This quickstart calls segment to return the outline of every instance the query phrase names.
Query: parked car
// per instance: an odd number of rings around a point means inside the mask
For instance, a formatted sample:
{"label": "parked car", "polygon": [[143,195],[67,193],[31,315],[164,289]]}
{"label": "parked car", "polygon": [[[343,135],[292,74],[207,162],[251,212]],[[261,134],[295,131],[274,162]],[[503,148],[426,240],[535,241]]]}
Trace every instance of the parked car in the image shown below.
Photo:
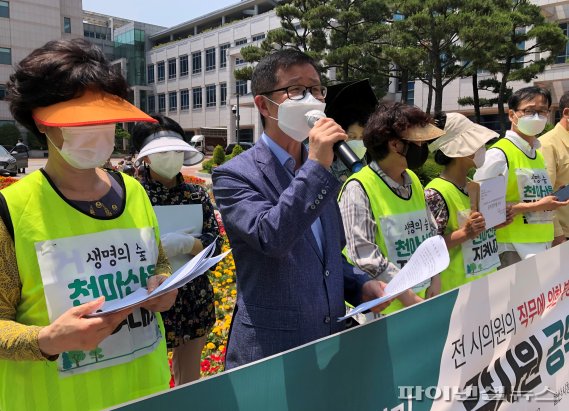
{"label": "parked car", "polygon": [[16,159],[17,166],[16,164],[18,174],[19,173],[25,173],[25,169],[28,168],[29,151],[27,146],[23,144],[18,144],[10,150],[10,154]]}
{"label": "parked car", "polygon": [[16,159],[2,146],[0,146],[0,175],[5,176],[16,176],[18,171]]}
{"label": "parked car", "polygon": [[[225,154],[228,155],[232,153],[233,149],[237,144],[238,143],[231,143],[229,144],[228,144],[225,150]],[[253,147],[253,143],[247,142],[240,142],[239,144],[243,149],[244,150],[248,150],[248,149]]]}

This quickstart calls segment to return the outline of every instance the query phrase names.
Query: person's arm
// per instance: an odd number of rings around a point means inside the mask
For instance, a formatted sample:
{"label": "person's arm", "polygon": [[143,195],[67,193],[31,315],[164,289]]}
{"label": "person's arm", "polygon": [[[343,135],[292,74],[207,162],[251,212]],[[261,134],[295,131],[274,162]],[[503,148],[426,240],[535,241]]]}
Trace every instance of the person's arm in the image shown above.
{"label": "person's arm", "polygon": [[373,278],[381,280],[387,283],[399,272],[399,268],[384,256],[375,241],[377,226],[375,219],[371,210],[371,205],[363,187],[356,181],[350,181],[345,187],[339,202],[344,231],[346,236],[346,242],[347,252],[353,264],[361,270],[367,273]]}
{"label": "person's arm", "polygon": [[199,239],[202,245],[202,249],[208,246],[214,241],[216,241],[214,256],[220,254],[223,241],[219,232],[219,227],[215,215],[215,211],[210,198],[207,192],[203,187],[197,186],[200,194],[200,201],[202,202],[203,216],[203,220],[202,233]]}
{"label": "person's arm", "polygon": [[[557,152],[553,144],[549,140],[547,143],[543,143],[540,150],[544,158],[545,163],[552,187],[556,188],[557,174],[557,169],[558,159]],[[566,241],[564,233],[558,217],[557,213],[554,213],[553,221],[554,227],[554,236],[553,245],[561,244],[562,242]]]}

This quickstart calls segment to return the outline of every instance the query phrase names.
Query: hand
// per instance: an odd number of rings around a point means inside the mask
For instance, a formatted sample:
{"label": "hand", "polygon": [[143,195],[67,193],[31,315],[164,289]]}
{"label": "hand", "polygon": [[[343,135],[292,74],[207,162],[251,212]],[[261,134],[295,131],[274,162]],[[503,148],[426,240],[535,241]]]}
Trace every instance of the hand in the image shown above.
{"label": "hand", "polygon": [[39,333],[38,340],[39,347],[42,353],[47,356],[51,356],[59,354],[66,351],[78,350],[87,351],[95,348],[116,329],[119,324],[132,312],[132,309],[127,309],[104,316],[92,318],[86,318],[84,316],[95,312],[104,304],[105,298],[101,297],[98,299],[70,309],[64,313],[48,326],[41,329]]}
{"label": "hand", "polygon": [[569,200],[563,201],[558,201],[556,196],[550,195],[540,199],[536,202],[532,203],[527,203],[532,205],[533,211],[552,211],[564,206],[569,205]]}
{"label": "hand", "polygon": [[[153,298],[147,301],[140,305],[141,307],[153,312],[161,312],[169,310],[175,302],[178,292],[176,289],[167,293]],[[165,281],[168,277],[161,275],[155,275],[148,278],[147,283],[147,288],[149,294],[156,289],[161,283]]]}
{"label": "hand", "polygon": [[483,216],[480,212],[472,212],[469,216],[462,229],[465,235],[468,239],[472,239],[476,238],[479,234],[483,232],[485,228],[485,220]]}
{"label": "hand", "polygon": [[552,247],[556,246],[557,245],[561,244],[567,241],[565,235],[561,235],[556,237],[555,237],[552,243]]}
{"label": "hand", "polygon": [[333,144],[339,141],[344,141],[347,139],[347,135],[343,129],[331,118],[320,118],[309,132],[309,142],[310,146],[308,158],[317,162],[327,169],[331,166],[334,157]]}
{"label": "hand", "polygon": [[[364,302],[372,300],[381,297],[385,294],[384,290],[387,285],[383,282],[375,280],[368,280],[362,287],[362,301]],[[379,313],[385,309],[389,306],[392,300],[390,300],[372,308],[371,307],[371,311],[375,313]]]}
{"label": "hand", "polygon": [[427,300],[428,299],[429,299],[436,296],[440,294],[441,290],[441,281],[440,274],[437,274],[431,278],[431,282],[429,287],[427,288],[425,296]]}
{"label": "hand", "polygon": [[165,253],[168,258],[171,258],[181,254],[190,254],[194,247],[195,242],[200,240],[198,240],[190,234],[187,234],[179,232],[172,232],[161,235],[161,243]]}
{"label": "hand", "polygon": [[400,302],[406,307],[413,306],[411,305],[417,304],[424,301],[423,299],[416,294],[410,289],[408,289],[397,297]]}
{"label": "hand", "polygon": [[513,208],[511,204],[507,204],[506,207],[506,220],[505,222],[500,224],[495,227],[497,229],[502,228],[512,223],[515,215]]}

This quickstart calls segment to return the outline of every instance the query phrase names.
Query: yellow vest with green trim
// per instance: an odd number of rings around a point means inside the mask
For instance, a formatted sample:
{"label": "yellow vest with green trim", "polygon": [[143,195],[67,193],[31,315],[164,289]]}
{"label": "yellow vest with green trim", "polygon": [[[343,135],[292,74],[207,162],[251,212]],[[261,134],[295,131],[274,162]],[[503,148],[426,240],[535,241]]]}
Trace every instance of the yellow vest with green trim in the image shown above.
{"label": "yellow vest with green trim", "polygon": [[[453,289],[495,271],[500,262],[498,255],[498,246],[494,228],[482,232],[475,240],[467,240],[464,244],[449,249],[450,262],[449,267],[441,273],[441,293]],[[459,229],[464,223],[458,219],[461,213],[466,217],[470,214],[470,198],[452,183],[446,180],[437,177],[427,185],[425,189],[434,189],[442,196],[448,209],[449,216],[444,234],[447,235]],[[464,263],[466,257],[469,264]]]}
{"label": "yellow vest with green trim", "polygon": [[[536,150],[536,157],[531,159],[510,141],[503,137],[491,147],[501,149],[506,157],[508,164],[508,179],[506,195],[506,202],[515,203],[536,201],[543,197],[552,194],[553,189],[548,176],[543,156],[540,152]],[[552,241],[554,236],[554,229],[551,217],[551,212],[537,212],[531,213],[517,214],[511,224],[497,230],[497,239],[499,243],[535,243]],[[526,182],[518,181],[522,176]],[[524,173],[529,177],[523,177]],[[539,219],[549,220],[544,221]]]}
{"label": "yellow vest with green trim", "polygon": [[[361,184],[370,202],[371,210],[377,225],[375,240],[376,244],[386,258],[400,268],[404,266],[415,250],[424,240],[432,235],[426,210],[426,205],[422,186],[417,176],[410,170],[406,170],[412,181],[410,199],[404,199],[397,195],[369,166],[365,166],[361,171],[352,175],[345,183],[338,198],[341,198],[343,189],[348,182],[355,180]],[[405,308],[399,300],[394,300],[386,310],[382,311],[383,315]],[[413,289],[420,297],[424,298],[429,282],[426,282]],[[347,253],[348,249],[344,248],[343,253],[349,262],[353,264]],[[398,232],[402,235],[388,233]]]}
{"label": "yellow vest with green trim", "polygon": [[[81,213],[63,200],[40,170],[1,191],[7,202],[14,229],[15,250],[22,288],[21,297],[16,314],[16,322],[26,325],[45,326],[50,324],[41,275],[35,249],[35,243],[50,239],[71,237],[110,230],[153,227],[157,242],[159,238],[157,221],[146,193],[137,181],[123,174],[126,201],[124,211],[121,215],[111,219],[96,219]],[[150,353],[125,363],[70,376],[60,377],[56,362],[44,361],[22,361],[0,360],[0,411],[23,410],[96,410],[112,406],[169,388],[170,376],[165,341],[163,337],[155,349]],[[155,313],[163,336],[164,330],[160,315]]]}

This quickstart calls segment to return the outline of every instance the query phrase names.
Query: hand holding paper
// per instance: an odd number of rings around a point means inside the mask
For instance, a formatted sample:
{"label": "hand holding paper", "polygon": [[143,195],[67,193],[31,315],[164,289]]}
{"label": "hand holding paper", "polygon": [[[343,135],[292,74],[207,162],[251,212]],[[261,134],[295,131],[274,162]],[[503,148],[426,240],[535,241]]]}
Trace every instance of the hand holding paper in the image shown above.
{"label": "hand holding paper", "polygon": [[394,298],[409,289],[423,282],[444,270],[449,266],[450,258],[443,236],[436,236],[427,239],[418,247],[408,262],[386,287],[384,296],[359,305],[347,315],[338,319],[339,322],[360,313]]}

